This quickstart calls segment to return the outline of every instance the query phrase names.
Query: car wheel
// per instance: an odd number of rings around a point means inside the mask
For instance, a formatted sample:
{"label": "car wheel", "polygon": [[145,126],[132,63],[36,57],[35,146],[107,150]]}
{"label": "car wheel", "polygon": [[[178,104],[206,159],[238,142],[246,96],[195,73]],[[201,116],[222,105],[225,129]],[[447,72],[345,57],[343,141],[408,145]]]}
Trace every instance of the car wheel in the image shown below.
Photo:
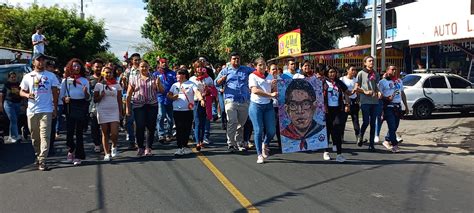
{"label": "car wheel", "polygon": [[425,119],[429,117],[431,115],[432,111],[432,107],[430,103],[425,101],[424,101],[420,103],[419,103],[414,106],[414,110],[413,115],[418,119]]}

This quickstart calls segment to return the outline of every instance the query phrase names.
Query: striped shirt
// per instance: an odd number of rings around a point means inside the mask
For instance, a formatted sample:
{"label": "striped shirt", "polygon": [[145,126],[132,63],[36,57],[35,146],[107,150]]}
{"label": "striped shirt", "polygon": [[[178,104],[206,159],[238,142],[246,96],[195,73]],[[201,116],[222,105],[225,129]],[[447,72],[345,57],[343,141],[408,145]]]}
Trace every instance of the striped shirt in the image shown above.
{"label": "striped shirt", "polygon": [[146,104],[153,105],[157,105],[157,96],[158,88],[156,84],[156,78],[151,75],[148,78],[144,79],[140,76],[142,75],[137,75],[130,78],[129,84],[134,90],[132,94],[131,100],[133,109],[134,108],[138,108],[143,106]]}

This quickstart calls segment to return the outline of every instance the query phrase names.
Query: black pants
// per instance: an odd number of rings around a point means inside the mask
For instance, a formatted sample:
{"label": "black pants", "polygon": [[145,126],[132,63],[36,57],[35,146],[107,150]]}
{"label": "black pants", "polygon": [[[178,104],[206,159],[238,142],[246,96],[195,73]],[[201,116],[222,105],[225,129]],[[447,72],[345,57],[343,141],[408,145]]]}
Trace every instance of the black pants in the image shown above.
{"label": "black pants", "polygon": [[177,144],[178,148],[182,148],[187,147],[188,142],[192,126],[193,120],[193,111],[189,110],[190,111],[173,111],[173,116],[176,127],[176,136]]}
{"label": "black pants", "polygon": [[145,104],[144,106],[133,109],[134,116],[136,128],[136,141],[139,148],[145,148],[144,144],[145,140],[145,128],[147,131],[146,148],[151,148],[154,140],[154,136],[156,128],[156,124],[158,111],[158,105],[153,105]]}
{"label": "black pants", "polygon": [[343,116],[345,113],[341,111],[340,107],[328,107],[328,113],[326,113],[326,122],[328,133],[328,139],[330,135],[330,137],[333,143],[333,145],[335,145],[337,149],[337,154],[341,154],[342,152],[342,144],[343,120]]}
{"label": "black pants", "polygon": [[244,126],[243,140],[246,141],[250,141],[251,136],[253,131],[253,125],[249,117],[248,117],[246,122]]}
{"label": "black pants", "polygon": [[[66,119],[67,119],[66,123],[67,129],[67,145],[69,149],[69,153],[73,153],[75,154],[75,158],[81,159],[85,159],[85,156],[83,140],[83,129],[86,123],[86,121],[85,117],[79,119],[72,116],[67,116]],[[74,134],[76,138],[75,143],[74,141]]]}
{"label": "black pants", "polygon": [[91,113],[90,119],[87,120],[90,120],[91,132],[91,137],[93,142],[95,146],[101,146],[102,142],[102,138],[101,134],[100,125],[98,124],[98,120],[96,114]]}
{"label": "black pants", "polygon": [[350,114],[354,130],[356,136],[359,136],[360,132],[359,116],[360,106],[359,104],[352,100],[351,99],[350,110],[347,114],[345,111],[342,119],[343,126],[342,130],[343,130],[342,134],[342,138],[344,138],[344,132],[346,125],[347,119]]}

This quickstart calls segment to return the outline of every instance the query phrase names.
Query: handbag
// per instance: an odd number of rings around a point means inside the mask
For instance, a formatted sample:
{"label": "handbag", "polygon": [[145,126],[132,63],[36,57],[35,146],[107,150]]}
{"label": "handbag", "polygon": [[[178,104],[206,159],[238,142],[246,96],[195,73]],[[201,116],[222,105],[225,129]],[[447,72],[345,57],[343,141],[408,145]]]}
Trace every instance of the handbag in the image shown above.
{"label": "handbag", "polygon": [[181,87],[181,90],[185,96],[188,103],[188,108],[189,110],[193,110],[194,108],[194,103],[189,101],[188,95],[187,97],[185,90],[184,89],[184,88]]}

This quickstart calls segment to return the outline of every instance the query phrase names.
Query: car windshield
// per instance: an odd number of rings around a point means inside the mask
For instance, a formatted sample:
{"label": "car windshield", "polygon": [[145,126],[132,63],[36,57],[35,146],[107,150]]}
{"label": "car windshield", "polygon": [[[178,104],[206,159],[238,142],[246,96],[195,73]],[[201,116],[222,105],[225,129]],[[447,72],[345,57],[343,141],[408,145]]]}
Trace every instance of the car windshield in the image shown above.
{"label": "car windshield", "polygon": [[406,76],[402,79],[402,81],[404,86],[412,86],[416,84],[421,78],[421,76],[415,75],[408,75]]}

